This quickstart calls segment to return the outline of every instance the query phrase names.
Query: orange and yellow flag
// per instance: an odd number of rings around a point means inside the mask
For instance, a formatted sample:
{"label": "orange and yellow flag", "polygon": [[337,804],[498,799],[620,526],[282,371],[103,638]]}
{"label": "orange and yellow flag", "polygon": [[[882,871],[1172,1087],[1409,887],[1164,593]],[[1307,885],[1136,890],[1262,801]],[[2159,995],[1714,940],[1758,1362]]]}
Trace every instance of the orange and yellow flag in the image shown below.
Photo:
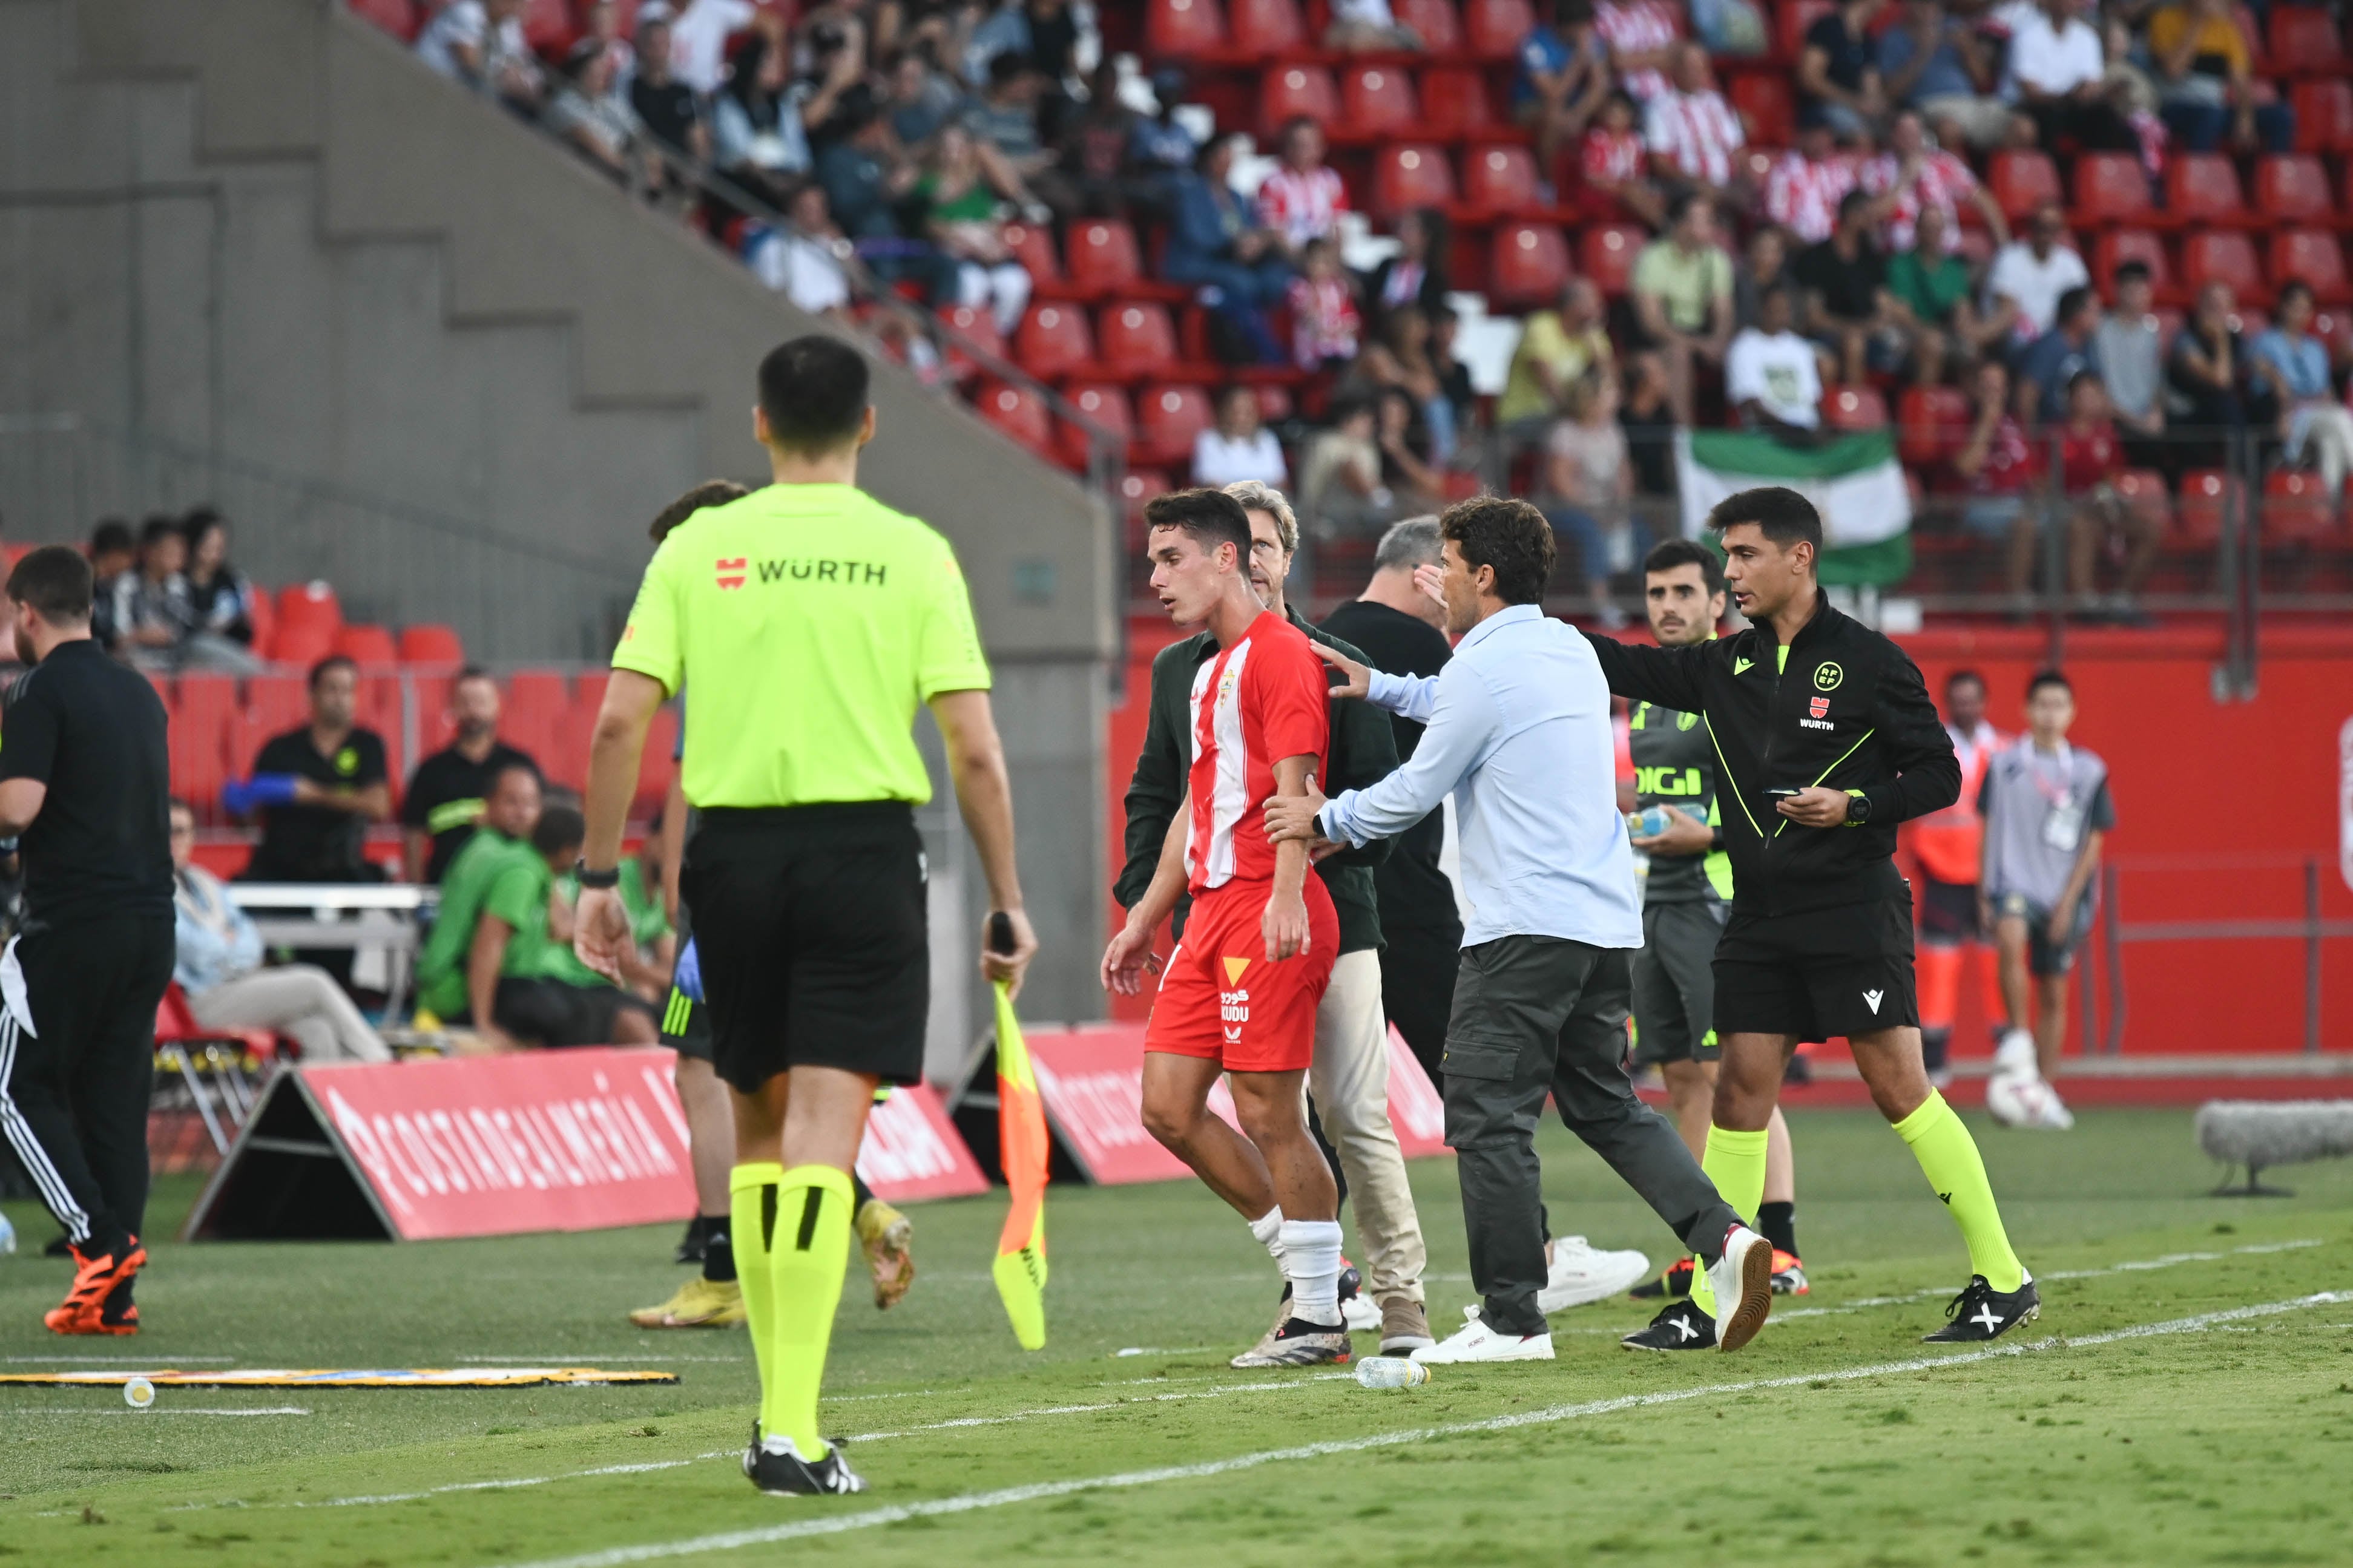
{"label": "orange and yellow flag", "polygon": [[993,1268],[995,1280],[1019,1343],[1026,1350],[1042,1349],[1046,1339],[1043,1291],[1048,1277],[1043,1206],[1050,1156],[1049,1134],[1038,1085],[1005,982],[996,984],[997,1088],[999,1105],[1000,1159],[1010,1194],[1010,1205]]}

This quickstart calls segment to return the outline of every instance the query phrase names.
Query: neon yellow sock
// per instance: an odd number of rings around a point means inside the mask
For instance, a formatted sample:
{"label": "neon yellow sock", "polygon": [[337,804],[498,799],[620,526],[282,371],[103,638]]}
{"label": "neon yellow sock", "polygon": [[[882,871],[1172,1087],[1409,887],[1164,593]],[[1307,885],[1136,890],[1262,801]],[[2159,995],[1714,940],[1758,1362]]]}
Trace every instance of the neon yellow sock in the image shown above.
{"label": "neon yellow sock", "polygon": [[801,1165],[784,1172],[778,1184],[775,1226],[765,1236],[773,1317],[763,1372],[763,1433],[788,1436],[804,1456],[814,1459],[828,1451],[818,1424],[818,1398],[845,1275],[855,1199],[849,1173],[827,1165]]}
{"label": "neon yellow sock", "polygon": [[2025,1273],[2010,1244],[1976,1143],[1963,1122],[1936,1091],[1932,1091],[1926,1102],[1894,1127],[1908,1144],[1938,1197],[1945,1203],[1962,1233],[1975,1273],[1984,1276],[1994,1289],[2005,1293],[2020,1289]]}
{"label": "neon yellow sock", "polygon": [[[1722,1198],[1752,1227],[1763,1193],[1766,1173],[1767,1134],[1765,1130],[1735,1131],[1711,1125],[1701,1165]],[[1715,1307],[1704,1264],[1694,1255],[1692,1294],[1694,1304],[1714,1317]]]}
{"label": "neon yellow sock", "polygon": [[764,1390],[768,1384],[770,1346],[774,1325],[774,1294],[767,1265],[768,1237],[773,1229],[777,1203],[777,1186],[785,1174],[780,1163],[758,1162],[734,1165],[730,1172],[730,1239],[737,1258],[737,1278],[745,1305],[747,1326]]}

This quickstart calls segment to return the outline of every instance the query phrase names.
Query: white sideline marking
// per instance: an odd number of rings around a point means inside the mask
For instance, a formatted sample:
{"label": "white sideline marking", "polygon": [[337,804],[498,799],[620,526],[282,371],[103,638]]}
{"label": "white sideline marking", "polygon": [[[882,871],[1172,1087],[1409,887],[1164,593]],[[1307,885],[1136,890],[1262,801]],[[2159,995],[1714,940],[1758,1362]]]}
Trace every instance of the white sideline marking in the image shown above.
{"label": "white sideline marking", "polygon": [[161,1358],[128,1355],[10,1355],[0,1358],[0,1362],[14,1363],[128,1363],[146,1370],[165,1369],[199,1363],[230,1363],[240,1358],[230,1356],[186,1356]]}
{"label": "white sideline marking", "polygon": [[8,1410],[10,1416],[44,1415],[65,1415],[134,1416],[155,1415],[255,1416],[309,1416],[313,1411],[299,1407],[151,1407],[145,1410],[94,1406],[90,1408],[71,1407],[39,1407]]}
{"label": "white sideline marking", "polygon": [[628,1546],[524,1564],[519,1568],[623,1568],[627,1564],[848,1532],[918,1518],[951,1515],[1090,1491],[1130,1489],[1172,1481],[1205,1479],[1266,1465],[1545,1425],[1699,1398],[1928,1371],[2053,1349],[2081,1349],[2143,1337],[2201,1331],[2219,1324],[2284,1313],[2312,1306],[2353,1301],[2353,1291],[2327,1291],[2282,1301],[2231,1309],[2073,1339],[2061,1338],[1846,1369],[1638,1394],[1501,1415],[1484,1419],[1269,1450],[1211,1462],[1022,1486],[671,1542]]}
{"label": "white sideline marking", "polygon": [[942,1430],[1006,1424],[1042,1416],[1106,1411],[1149,1402],[1173,1402],[1215,1397],[1234,1394],[1294,1390],[1311,1382],[1353,1379],[1355,1374],[1350,1372],[1311,1373],[1307,1377],[1229,1385],[1187,1393],[1158,1394],[1145,1398],[1038,1408],[998,1415],[954,1418],[896,1431],[873,1433],[844,1437],[845,1443],[871,1443]]}

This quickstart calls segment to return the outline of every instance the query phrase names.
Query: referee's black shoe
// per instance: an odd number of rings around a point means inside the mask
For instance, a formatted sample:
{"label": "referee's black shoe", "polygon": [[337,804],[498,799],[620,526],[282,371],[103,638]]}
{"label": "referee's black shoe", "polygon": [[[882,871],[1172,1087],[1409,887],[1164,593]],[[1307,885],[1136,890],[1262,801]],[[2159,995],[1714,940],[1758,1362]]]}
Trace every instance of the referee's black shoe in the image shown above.
{"label": "referee's black shoe", "polygon": [[1646,1328],[1620,1339],[1626,1348],[1661,1352],[1708,1350],[1717,1346],[1715,1320],[1687,1299],[1676,1301],[1662,1310]]}
{"label": "referee's black shoe", "polygon": [[1947,1324],[1924,1337],[1924,1342],[1986,1342],[1997,1338],[2015,1326],[2039,1318],[2039,1292],[2030,1275],[2024,1278],[2018,1291],[1996,1292],[1983,1275],[1976,1275],[1946,1309]]}
{"label": "referee's black shoe", "polygon": [[829,1441],[828,1452],[815,1462],[803,1458],[789,1436],[763,1436],[755,1419],[753,1438],[744,1456],[743,1470],[759,1490],[769,1495],[831,1496],[854,1494],[865,1490],[864,1480],[848,1466],[839,1441]]}

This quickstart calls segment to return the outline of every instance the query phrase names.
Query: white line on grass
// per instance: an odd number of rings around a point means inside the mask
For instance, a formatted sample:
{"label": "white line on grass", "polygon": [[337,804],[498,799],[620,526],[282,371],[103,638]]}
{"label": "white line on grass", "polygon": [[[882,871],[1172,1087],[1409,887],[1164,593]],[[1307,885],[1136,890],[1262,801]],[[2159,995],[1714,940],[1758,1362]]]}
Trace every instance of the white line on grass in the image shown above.
{"label": "white line on grass", "polygon": [[94,1407],[39,1407],[8,1410],[9,1416],[47,1415],[57,1415],[135,1416],[151,1415],[257,1416],[309,1416],[313,1411],[299,1407],[153,1407],[145,1409]]}
{"label": "white line on grass", "polygon": [[130,1363],[143,1369],[166,1369],[192,1363],[230,1363],[240,1358],[230,1356],[185,1356],[162,1358],[127,1355],[9,1355],[0,1358],[0,1362],[29,1363]]}
{"label": "white line on grass", "polygon": [[1267,1465],[1546,1425],[1700,1398],[1929,1371],[2052,1349],[2082,1349],[2142,1337],[2201,1331],[2220,1324],[2353,1300],[2353,1291],[2328,1291],[2282,1301],[2237,1308],[2076,1338],[2062,1338],[1859,1367],[1632,1395],[1495,1416],[1477,1421],[1390,1432],[1248,1454],[1217,1461],[1022,1486],[670,1542],[628,1546],[524,1564],[520,1568],[623,1568],[628,1564],[848,1532],[914,1519],[963,1513],[1074,1494],[1209,1478]]}
{"label": "white line on grass", "polygon": [[852,1443],[871,1443],[942,1430],[982,1426],[1023,1421],[1038,1417],[1105,1411],[1152,1402],[1173,1402],[1217,1397],[1235,1394],[1297,1390],[1308,1383],[1351,1379],[1355,1374],[1349,1371],[1309,1374],[1303,1378],[1233,1384],[1187,1393],[1165,1393],[1134,1399],[1037,1408],[997,1415],[955,1418],[894,1431],[866,1434],[841,1439]]}

